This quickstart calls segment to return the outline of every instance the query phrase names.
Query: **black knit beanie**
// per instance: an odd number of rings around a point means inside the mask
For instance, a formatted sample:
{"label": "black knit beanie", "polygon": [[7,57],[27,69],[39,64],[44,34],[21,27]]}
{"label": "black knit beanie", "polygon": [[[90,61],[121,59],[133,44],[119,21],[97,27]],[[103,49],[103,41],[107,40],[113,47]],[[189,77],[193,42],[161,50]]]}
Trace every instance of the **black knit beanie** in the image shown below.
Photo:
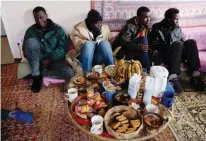
{"label": "black knit beanie", "polygon": [[87,17],[87,19],[86,20],[90,23],[95,23],[99,21],[102,21],[102,18],[99,12],[93,9],[91,9],[88,14]]}

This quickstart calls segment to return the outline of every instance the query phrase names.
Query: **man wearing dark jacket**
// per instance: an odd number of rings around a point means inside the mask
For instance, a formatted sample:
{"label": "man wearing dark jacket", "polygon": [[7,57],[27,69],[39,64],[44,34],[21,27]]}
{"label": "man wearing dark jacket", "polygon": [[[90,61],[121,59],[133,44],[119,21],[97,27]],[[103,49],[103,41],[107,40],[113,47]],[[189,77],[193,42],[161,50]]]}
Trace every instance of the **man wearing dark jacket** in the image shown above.
{"label": "man wearing dark jacket", "polygon": [[134,17],[128,20],[127,23],[119,34],[118,36],[113,43],[113,55],[117,57],[116,58],[120,59],[124,58],[129,60],[131,59],[135,60],[139,60],[141,62],[142,66],[148,70],[150,67],[150,63],[148,53],[148,45],[147,41],[148,27],[150,20],[150,10],[146,7],[140,7],[137,11],[137,16]]}
{"label": "man wearing dark jacket", "polygon": [[67,37],[64,31],[60,26],[56,24],[51,20],[47,18],[46,10],[42,7],[37,7],[33,9],[33,13],[36,24],[35,24],[28,28],[26,32],[24,37],[23,48],[24,57],[27,59],[30,65],[32,73],[31,74],[33,79],[33,83],[32,84],[31,89],[34,93],[38,93],[40,91],[42,82],[42,77],[46,77],[44,76],[63,79],[68,79],[72,77],[73,76],[73,72],[70,66],[69,67],[65,60],[65,55],[67,52],[67,48],[68,44]]}
{"label": "man wearing dark jacket", "polygon": [[179,93],[183,92],[183,89],[180,84],[177,75],[181,74],[180,73],[180,66],[181,62],[186,63],[188,67],[189,71],[192,75],[191,81],[194,86],[198,86],[199,90],[204,89],[203,82],[203,81],[200,76],[200,72],[198,71],[200,67],[200,62],[196,43],[194,40],[190,40],[184,41],[183,37],[182,36],[182,32],[180,26],[178,25],[179,15],[179,10],[175,8],[169,8],[165,13],[165,19],[164,19],[160,22],[153,25],[150,38],[151,40],[151,48],[156,50],[158,51],[158,55],[159,56],[154,59],[156,64],[158,65],[162,63],[167,65],[168,66],[169,74],[169,80],[173,85],[177,93]]}

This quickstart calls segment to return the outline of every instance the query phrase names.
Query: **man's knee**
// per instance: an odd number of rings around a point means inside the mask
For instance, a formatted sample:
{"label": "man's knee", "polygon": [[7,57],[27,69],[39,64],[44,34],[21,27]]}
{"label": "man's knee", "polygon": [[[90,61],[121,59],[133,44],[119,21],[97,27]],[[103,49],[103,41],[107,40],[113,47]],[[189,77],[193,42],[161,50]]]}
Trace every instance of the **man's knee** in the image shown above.
{"label": "man's knee", "polygon": [[195,45],[196,43],[197,42],[193,39],[189,39],[184,42],[186,44],[191,44]]}
{"label": "man's knee", "polygon": [[95,46],[95,45],[94,41],[86,41],[83,45],[83,47],[88,47]]}
{"label": "man's knee", "polygon": [[195,40],[191,39],[187,40],[184,42],[184,44],[186,47],[186,48],[194,50],[197,50],[197,45]]}
{"label": "man's knee", "polygon": [[103,46],[109,47],[107,46],[111,46],[111,45],[108,40],[102,40],[99,44],[99,45],[105,47]]}
{"label": "man's knee", "polygon": [[63,68],[62,72],[63,70],[64,74],[65,79],[69,79],[74,76],[74,73],[71,67],[68,66],[64,68]]}
{"label": "man's knee", "polygon": [[183,47],[184,43],[185,42],[178,41],[176,42],[175,42],[171,45],[174,47]]}
{"label": "man's knee", "polygon": [[40,45],[38,40],[34,38],[29,38],[25,43],[26,48],[30,50],[33,49],[35,49],[39,47],[40,49]]}

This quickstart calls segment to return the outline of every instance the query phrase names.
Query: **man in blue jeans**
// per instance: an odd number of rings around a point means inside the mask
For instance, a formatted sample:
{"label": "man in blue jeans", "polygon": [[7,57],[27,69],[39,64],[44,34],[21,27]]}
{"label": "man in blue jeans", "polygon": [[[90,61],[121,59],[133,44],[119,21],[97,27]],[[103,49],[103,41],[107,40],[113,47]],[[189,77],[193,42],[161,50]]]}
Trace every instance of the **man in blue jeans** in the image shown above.
{"label": "man in blue jeans", "polygon": [[31,89],[34,93],[38,93],[40,91],[42,83],[42,77],[46,77],[44,76],[63,79],[68,79],[72,77],[74,75],[72,70],[65,60],[65,56],[67,52],[67,50],[68,42],[67,37],[64,31],[60,26],[56,24],[51,20],[47,18],[47,14],[44,8],[42,7],[36,7],[33,11],[34,18],[36,23],[27,29],[27,30],[24,37],[23,48],[24,57],[27,59],[30,65],[32,73],[31,74],[33,79],[33,83],[32,84]]}
{"label": "man in blue jeans", "polygon": [[104,63],[106,66],[109,65],[114,64],[111,45],[109,41],[107,41],[111,38],[111,33],[108,26],[103,24],[102,23],[102,18],[99,13],[99,12],[93,9],[91,9],[88,14],[86,19],[82,22],[76,25],[75,24],[74,30],[71,35],[70,37],[74,46],[74,49],[69,53],[74,54],[70,56],[77,57],[75,56],[79,54],[78,58],[79,57],[81,64],[82,62],[82,67],[84,72],[91,72],[92,70],[92,66],[95,65]]}

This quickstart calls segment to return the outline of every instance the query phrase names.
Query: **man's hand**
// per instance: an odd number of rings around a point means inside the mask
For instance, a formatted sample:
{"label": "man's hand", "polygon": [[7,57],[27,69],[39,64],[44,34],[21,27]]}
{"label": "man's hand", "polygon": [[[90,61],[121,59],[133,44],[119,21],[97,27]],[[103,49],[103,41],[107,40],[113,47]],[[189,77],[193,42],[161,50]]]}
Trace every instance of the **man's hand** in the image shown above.
{"label": "man's hand", "polygon": [[144,45],[142,44],[141,43],[140,48],[142,48],[144,52],[148,52],[148,45]]}
{"label": "man's hand", "polygon": [[156,50],[155,49],[152,56],[158,56],[158,51]]}
{"label": "man's hand", "polygon": [[45,59],[41,61],[42,67],[43,69],[47,69],[51,63],[51,60],[47,59]]}
{"label": "man's hand", "polygon": [[74,49],[70,50],[68,53],[70,58],[73,60],[75,59],[77,55],[77,51]]}
{"label": "man's hand", "polygon": [[115,37],[109,39],[110,44],[112,44],[114,42],[115,38]]}

